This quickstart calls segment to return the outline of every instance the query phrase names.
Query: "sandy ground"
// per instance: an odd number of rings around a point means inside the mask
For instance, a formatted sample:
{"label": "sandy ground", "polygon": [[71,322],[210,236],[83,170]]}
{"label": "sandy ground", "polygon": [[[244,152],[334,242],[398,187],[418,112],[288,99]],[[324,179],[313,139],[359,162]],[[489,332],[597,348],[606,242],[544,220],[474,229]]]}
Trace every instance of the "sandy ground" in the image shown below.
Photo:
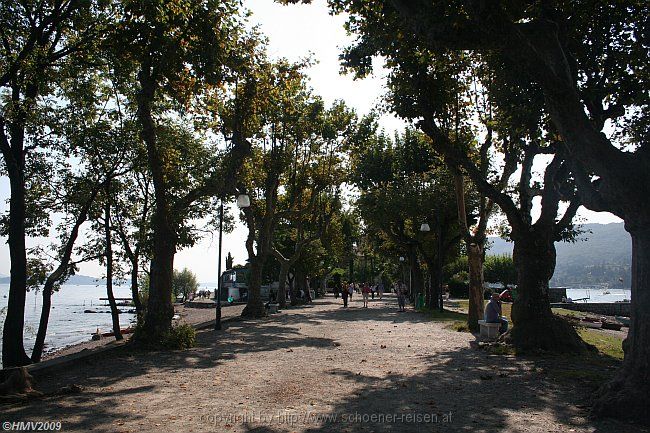
{"label": "sandy ground", "polygon": [[475,335],[449,330],[448,323],[431,321],[424,314],[411,311],[398,313],[394,298],[386,296],[383,301],[373,300],[369,309],[361,308],[361,298],[356,296],[349,309],[341,309],[341,301],[331,297],[316,301],[313,306],[288,310],[263,320],[230,322],[222,331],[204,330],[198,334],[198,347],[188,351],[116,353],[110,357],[70,368],[54,377],[43,378],[37,387],[47,392],[72,383],[83,386],[82,393],[2,407],[0,421],[61,421],[63,431],[128,432],[352,432],[640,432],[640,428],[613,421],[595,421],[587,418],[589,390],[577,380],[566,383],[547,374],[540,360],[494,355],[478,348]]}
{"label": "sandy ground", "polygon": [[[175,305],[175,312],[180,315],[179,323],[185,323],[196,324],[206,322],[215,319],[215,310],[212,308],[188,308],[182,305]],[[95,341],[91,340],[68,346],[50,353],[44,353],[43,360],[50,359],[75,353],[85,350],[103,346],[113,341],[114,337],[106,337]],[[222,307],[222,318],[226,318],[240,315],[244,305],[233,305]],[[130,338],[132,334],[123,335],[126,339]]]}

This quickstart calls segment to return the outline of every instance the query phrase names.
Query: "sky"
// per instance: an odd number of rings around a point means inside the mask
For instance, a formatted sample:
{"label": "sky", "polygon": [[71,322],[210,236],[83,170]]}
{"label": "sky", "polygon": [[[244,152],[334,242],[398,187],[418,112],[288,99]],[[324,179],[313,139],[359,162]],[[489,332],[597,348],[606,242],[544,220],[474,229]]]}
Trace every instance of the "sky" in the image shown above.
{"label": "sky", "polygon": [[[321,95],[328,105],[339,98],[345,100],[346,104],[356,109],[359,115],[365,114],[374,108],[383,95],[386,72],[379,61],[374,62],[375,72],[371,77],[356,81],[352,77],[339,74],[340,67],[338,57],[341,50],[355,39],[343,30],[344,16],[329,16],[325,0],[316,0],[310,5],[281,6],[271,0],[248,0],[243,3],[254,14],[249,18],[252,24],[259,25],[261,30],[269,39],[269,53],[272,58],[282,57],[296,61],[310,55],[319,62],[306,71],[315,93]],[[180,269],[186,267],[192,270],[201,282],[213,282],[217,280],[218,234],[214,233],[191,248],[177,252],[175,259],[175,268]],[[234,231],[224,235],[222,269],[225,269],[225,256],[229,252],[233,255],[235,264],[243,264],[247,257],[244,244],[246,232],[242,224],[238,223]],[[586,223],[601,223],[620,222],[620,219],[609,213],[597,213],[581,208],[577,215],[580,221]],[[388,113],[380,118],[380,126],[390,133],[403,129],[406,124]],[[0,178],[0,203],[4,212],[8,211],[9,184],[7,178]],[[10,268],[7,244],[3,242],[0,248],[0,273],[8,276]],[[96,263],[80,264],[80,274],[98,276],[103,275],[103,269]],[[233,202],[229,207],[236,211]]]}

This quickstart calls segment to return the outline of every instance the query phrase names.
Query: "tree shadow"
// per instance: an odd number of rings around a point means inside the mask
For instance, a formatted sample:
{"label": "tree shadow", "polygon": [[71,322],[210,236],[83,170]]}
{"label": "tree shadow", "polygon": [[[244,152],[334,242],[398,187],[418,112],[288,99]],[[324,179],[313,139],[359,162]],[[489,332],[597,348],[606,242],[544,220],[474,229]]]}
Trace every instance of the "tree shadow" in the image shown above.
{"label": "tree shadow", "polygon": [[[518,412],[521,422],[531,421],[537,431],[557,430],[565,427],[600,432],[639,431],[632,426],[614,421],[595,421],[587,418],[590,393],[594,390],[577,376],[562,376],[561,372],[572,371],[579,372],[584,359],[560,357],[519,357],[500,355],[477,349],[475,340],[470,346],[408,357],[398,362],[408,363],[415,356],[419,365],[427,365],[423,372],[416,374],[388,372],[380,377],[350,369],[347,363],[342,367],[326,366],[325,373],[354,385],[354,390],[333,403],[333,408],[323,415],[336,415],[298,426],[308,432],[416,432],[427,431],[472,432],[522,431],[522,426],[511,425],[512,415]],[[86,388],[83,393],[55,398],[48,398],[25,405],[6,406],[2,408],[6,420],[56,420],[65,417],[64,430],[120,431],[120,422],[127,420],[130,425],[142,423],[147,430],[155,430],[147,411],[149,401],[166,398],[180,407],[169,407],[170,419],[154,421],[164,426],[164,430],[185,430],[172,418],[181,408],[183,394],[189,392],[181,384],[179,389],[169,389],[172,375],[181,374],[197,376],[213,374],[223,364],[243,354],[255,354],[260,357],[260,368],[267,366],[263,360],[267,353],[312,348],[322,351],[336,350],[347,335],[311,335],[300,328],[305,326],[326,324],[347,329],[355,323],[369,323],[383,322],[386,333],[395,327],[437,320],[429,314],[409,311],[398,313],[391,298],[367,310],[361,307],[291,310],[291,314],[281,314],[257,321],[246,320],[226,322],[222,331],[204,330],[197,333],[197,347],[186,351],[118,351],[100,359],[79,363],[62,372],[41,378],[39,389],[52,391],[70,383],[78,383]],[[249,432],[266,433],[298,430],[292,426],[243,424],[237,427]],[[307,387],[297,376],[272,378],[276,383],[290,382]],[[605,376],[611,369],[611,359],[601,359],[599,366]],[[133,379],[146,375],[147,385],[137,385]],[[541,413],[549,422],[545,425],[534,424]],[[240,382],[224,386],[238,386],[246,381],[243,377]],[[456,316],[442,319],[456,320]],[[386,321],[393,324],[386,329]]]}
{"label": "tree shadow", "polygon": [[558,382],[532,359],[514,361],[513,357],[491,355],[479,350],[466,348],[424,357],[429,367],[425,373],[413,376],[392,373],[380,378],[352,371],[336,370],[330,373],[360,385],[361,389],[338,403],[329,415],[336,415],[335,422],[330,418],[319,426],[312,426],[304,431],[312,433],[372,431],[377,432],[420,432],[424,431],[471,432],[523,431],[519,426],[511,424],[510,416],[517,411],[520,419],[533,421],[542,412],[549,418],[550,424],[525,431],[554,431],[561,426],[570,429],[604,432],[636,431],[635,426],[610,420],[592,420],[588,418],[588,396],[579,393],[584,389]]}

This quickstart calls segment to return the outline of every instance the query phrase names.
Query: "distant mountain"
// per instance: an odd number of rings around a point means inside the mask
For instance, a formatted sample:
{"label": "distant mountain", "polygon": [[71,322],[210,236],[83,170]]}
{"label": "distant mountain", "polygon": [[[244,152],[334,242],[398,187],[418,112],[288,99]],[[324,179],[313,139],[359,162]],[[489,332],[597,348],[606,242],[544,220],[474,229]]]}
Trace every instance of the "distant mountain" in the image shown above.
{"label": "distant mountain", "polygon": [[[63,284],[78,285],[106,285],[106,279],[102,279],[97,277],[93,277],[84,275],[73,275]],[[10,284],[10,276],[0,278],[0,284]]]}
{"label": "distant mountain", "polygon": [[[608,284],[614,288],[630,287],[631,251],[631,237],[624,229],[623,223],[611,223],[609,224],[586,224],[581,227],[584,232],[576,243],[561,242],[556,244],[557,258],[556,270],[551,283],[555,285],[598,284]],[[491,245],[487,251],[487,255],[512,254],[513,244],[500,238],[490,237]]]}

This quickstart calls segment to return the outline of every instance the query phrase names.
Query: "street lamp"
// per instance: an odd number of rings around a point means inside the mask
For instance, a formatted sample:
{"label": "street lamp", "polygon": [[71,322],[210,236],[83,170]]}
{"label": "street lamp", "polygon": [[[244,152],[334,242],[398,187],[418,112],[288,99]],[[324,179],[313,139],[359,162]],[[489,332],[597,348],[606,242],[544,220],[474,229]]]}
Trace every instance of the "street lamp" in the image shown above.
{"label": "street lamp", "polygon": [[[223,197],[220,201],[219,218],[219,234],[218,249],[219,247],[218,256],[218,277],[216,295],[216,304],[215,321],[214,330],[221,330],[221,318],[222,314],[221,307],[221,295],[222,277],[221,272],[222,250],[222,244],[223,212]],[[244,194],[239,194],[236,200],[237,206],[241,209],[246,208],[250,206],[250,199],[248,195]]]}
{"label": "street lamp", "polygon": [[[429,224],[426,222],[425,222],[421,224],[420,231],[425,233],[430,231],[431,230]],[[416,306],[418,304],[417,300],[416,302]],[[429,288],[430,286],[430,280],[429,282]],[[429,274],[430,276],[430,272],[429,270]]]}
{"label": "street lamp", "polygon": [[402,267],[402,284],[405,284],[404,279],[405,281],[405,276],[404,267],[405,257],[401,256],[399,257],[400,265],[401,269]]}

